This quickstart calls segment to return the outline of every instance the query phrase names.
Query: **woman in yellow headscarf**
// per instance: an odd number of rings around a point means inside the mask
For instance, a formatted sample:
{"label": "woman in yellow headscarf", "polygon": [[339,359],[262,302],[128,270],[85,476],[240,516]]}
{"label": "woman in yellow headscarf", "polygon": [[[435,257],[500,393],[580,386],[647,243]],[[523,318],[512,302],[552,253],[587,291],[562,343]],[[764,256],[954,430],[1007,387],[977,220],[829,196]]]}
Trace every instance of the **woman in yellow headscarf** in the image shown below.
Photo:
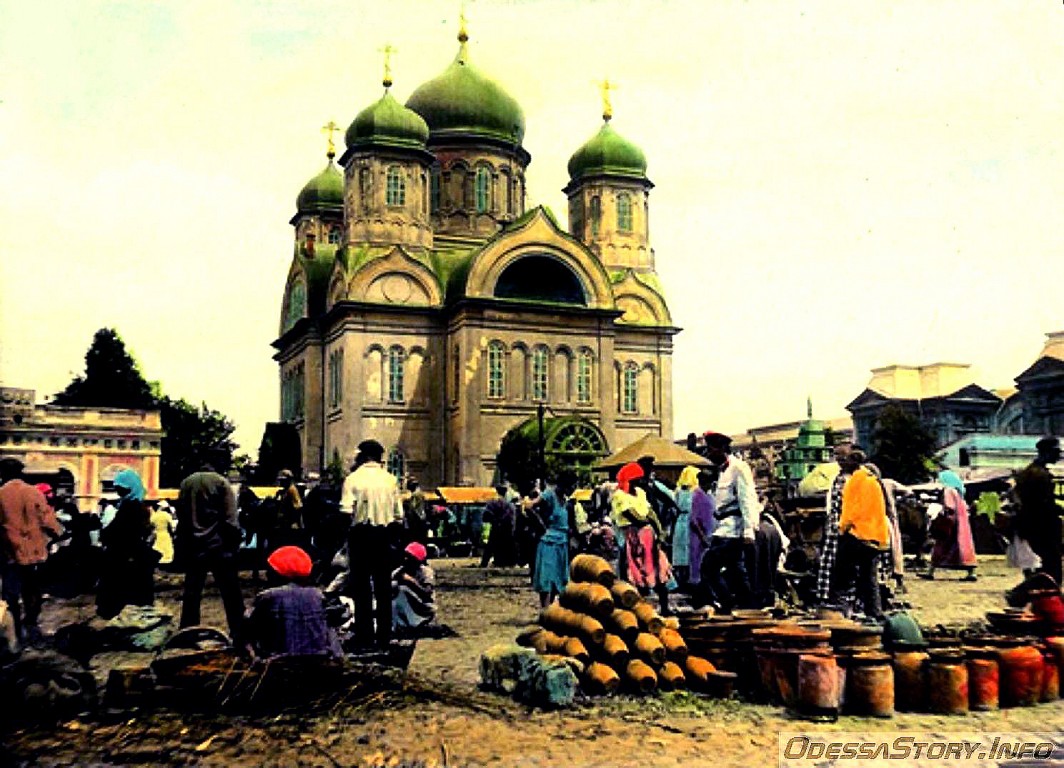
{"label": "woman in yellow headscarf", "polygon": [[698,469],[693,466],[686,466],[679,477],[675,494],[675,502],[678,512],[672,532],[671,562],[674,574],[682,587],[688,583],[690,572],[690,514],[692,509],[693,493],[698,483]]}
{"label": "woman in yellow headscarf", "polygon": [[663,530],[661,523],[648,501],[644,485],[646,481],[644,470],[639,464],[633,462],[622,468],[617,475],[618,488],[611,499],[612,517],[614,524],[624,533],[625,551],[619,565],[620,574],[645,594],[653,590],[658,594],[661,614],[666,615],[670,614],[667,583],[672,579],[671,567],[661,545]]}

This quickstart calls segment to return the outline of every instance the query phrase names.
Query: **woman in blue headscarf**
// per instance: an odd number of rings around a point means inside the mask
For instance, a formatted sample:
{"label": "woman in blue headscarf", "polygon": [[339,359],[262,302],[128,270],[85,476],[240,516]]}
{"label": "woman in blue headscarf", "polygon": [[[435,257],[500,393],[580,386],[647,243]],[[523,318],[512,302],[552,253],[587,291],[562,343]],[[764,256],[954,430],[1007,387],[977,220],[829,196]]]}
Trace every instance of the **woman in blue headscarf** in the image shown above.
{"label": "woman in blue headscarf", "polygon": [[956,473],[950,470],[942,470],[938,476],[938,482],[944,486],[942,504],[944,509],[931,524],[931,534],[935,541],[931,557],[931,565],[924,578],[933,579],[937,568],[966,570],[967,574],[964,580],[975,581],[977,561],[967,505],[964,498],[965,488],[963,481]]}
{"label": "woman in blue headscarf", "polygon": [[154,601],[154,570],[159,556],[152,547],[152,529],[149,512],[145,502],[145,487],[134,470],[124,469],[116,475],[113,482],[119,501],[114,519],[101,533],[101,542],[104,548],[103,568],[97,594],[97,614],[108,620],[115,616],[127,605],[152,605]]}

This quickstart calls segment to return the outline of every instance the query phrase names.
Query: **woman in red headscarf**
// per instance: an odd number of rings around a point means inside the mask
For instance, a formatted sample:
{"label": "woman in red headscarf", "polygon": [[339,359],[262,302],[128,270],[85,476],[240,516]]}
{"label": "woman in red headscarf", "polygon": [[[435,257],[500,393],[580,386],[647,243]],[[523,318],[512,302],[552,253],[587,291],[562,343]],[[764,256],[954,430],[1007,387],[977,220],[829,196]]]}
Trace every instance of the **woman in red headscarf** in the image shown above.
{"label": "woman in red headscarf", "polygon": [[625,550],[620,559],[619,569],[622,576],[644,593],[652,590],[658,593],[661,613],[666,616],[670,611],[667,584],[672,578],[671,568],[661,545],[663,537],[663,528],[648,500],[643,486],[646,480],[643,468],[636,462],[625,465],[617,474],[618,487],[611,500],[612,517],[615,524],[623,534]]}

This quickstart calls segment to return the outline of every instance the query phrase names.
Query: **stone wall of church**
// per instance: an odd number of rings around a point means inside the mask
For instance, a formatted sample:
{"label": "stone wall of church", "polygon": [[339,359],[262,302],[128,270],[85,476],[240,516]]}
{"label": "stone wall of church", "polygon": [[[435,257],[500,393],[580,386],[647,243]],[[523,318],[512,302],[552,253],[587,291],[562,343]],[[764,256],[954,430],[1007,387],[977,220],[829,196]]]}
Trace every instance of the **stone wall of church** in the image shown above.
{"label": "stone wall of church", "polygon": [[[432,225],[437,234],[486,238],[493,236],[501,227],[523,214],[525,210],[525,181],[524,168],[519,157],[514,152],[489,147],[448,146],[444,145],[432,148],[439,165],[432,172],[436,178],[430,181],[430,205]],[[478,173],[482,180],[478,183]]]}
{"label": "stone wall of church", "polygon": [[353,155],[346,163],[344,202],[347,243],[398,244],[427,247],[432,246],[432,232],[429,216],[429,169],[420,162],[400,154],[391,155],[360,153]]}
{"label": "stone wall of church", "polygon": [[[638,270],[654,270],[654,255],[649,243],[649,196],[644,184],[602,178],[583,182],[569,194],[569,231],[596,254],[608,270],[632,268]],[[619,217],[619,204],[630,218],[629,226],[623,227]],[[626,197],[626,204],[621,201],[621,197]]]}

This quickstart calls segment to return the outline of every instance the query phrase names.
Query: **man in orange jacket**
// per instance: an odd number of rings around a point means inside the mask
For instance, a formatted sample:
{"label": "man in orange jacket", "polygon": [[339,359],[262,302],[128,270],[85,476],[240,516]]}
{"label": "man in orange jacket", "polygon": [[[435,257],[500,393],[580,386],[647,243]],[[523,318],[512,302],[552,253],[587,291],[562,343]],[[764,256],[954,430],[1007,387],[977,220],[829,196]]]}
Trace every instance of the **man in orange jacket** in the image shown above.
{"label": "man in orange jacket", "polygon": [[[875,474],[863,466],[858,466],[843,488],[842,505],[839,521],[838,584],[842,585],[840,594],[846,607],[852,610],[856,601],[867,616],[878,619],[882,617],[877,564],[879,556],[889,545],[889,524],[887,519],[884,492],[880,481]],[[863,465],[865,458],[863,452],[855,448],[852,453],[853,462]]]}

